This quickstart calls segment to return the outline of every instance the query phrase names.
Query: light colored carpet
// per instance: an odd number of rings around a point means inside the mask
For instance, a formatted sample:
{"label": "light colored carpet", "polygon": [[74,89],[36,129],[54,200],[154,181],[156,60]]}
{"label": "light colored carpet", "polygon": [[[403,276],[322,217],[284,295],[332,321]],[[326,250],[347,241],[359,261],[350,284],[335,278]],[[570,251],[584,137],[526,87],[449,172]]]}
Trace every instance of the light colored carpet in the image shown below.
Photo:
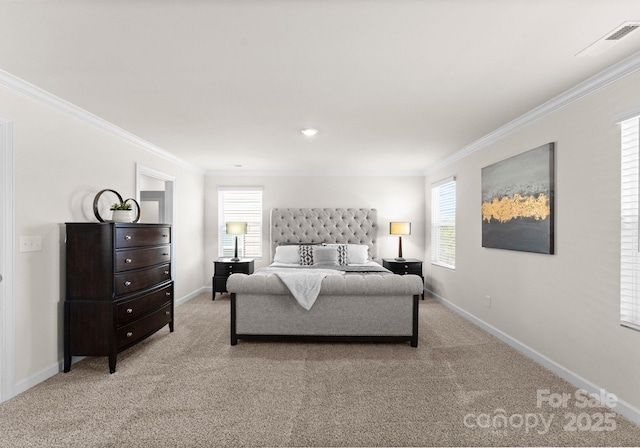
{"label": "light colored carpet", "polygon": [[[537,390],[548,389],[550,393],[574,395],[577,389],[431,299],[420,301],[420,337],[418,349],[406,344],[346,344],[239,341],[233,348],[229,343],[229,297],[220,295],[214,302],[206,293],[176,308],[176,331],[170,334],[166,328],[118,357],[117,372],[109,375],[106,358],[87,358],[73,365],[70,373],[61,373],[0,406],[0,447],[201,447],[364,446],[636,446],[640,441],[640,429],[626,419],[605,408],[577,408],[572,398],[566,408],[554,408],[545,403],[537,406]],[[553,422],[546,432],[539,415]],[[506,416],[506,426],[499,424],[498,414]],[[576,423],[571,426],[571,413],[576,415]]]}

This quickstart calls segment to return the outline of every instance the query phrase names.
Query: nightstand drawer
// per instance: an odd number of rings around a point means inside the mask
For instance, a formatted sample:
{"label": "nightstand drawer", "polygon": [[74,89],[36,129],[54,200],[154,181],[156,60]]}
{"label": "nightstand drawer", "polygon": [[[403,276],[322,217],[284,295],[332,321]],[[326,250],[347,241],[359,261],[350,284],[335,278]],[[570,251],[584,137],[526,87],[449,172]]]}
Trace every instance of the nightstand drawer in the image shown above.
{"label": "nightstand drawer", "polygon": [[383,266],[391,271],[396,274],[402,275],[411,274],[422,276],[422,261],[419,260],[409,259],[403,261],[399,261],[394,259],[383,259]]}
{"label": "nightstand drawer", "polygon": [[253,261],[249,262],[215,262],[215,276],[223,276],[227,277],[234,273],[240,273],[249,274],[253,273]]}
{"label": "nightstand drawer", "polygon": [[404,275],[409,274],[413,274],[422,275],[422,267],[420,263],[420,265],[414,264],[398,263],[387,268],[397,274]]}

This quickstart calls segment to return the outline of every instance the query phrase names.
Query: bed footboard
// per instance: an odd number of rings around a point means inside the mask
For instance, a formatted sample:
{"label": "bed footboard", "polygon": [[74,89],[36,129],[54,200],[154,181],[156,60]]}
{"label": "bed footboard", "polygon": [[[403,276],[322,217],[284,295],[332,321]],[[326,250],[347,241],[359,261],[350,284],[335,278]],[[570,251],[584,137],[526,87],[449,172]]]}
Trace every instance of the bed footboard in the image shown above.
{"label": "bed footboard", "polygon": [[409,342],[415,348],[418,343],[418,316],[419,298],[423,288],[421,277],[408,275],[370,276],[326,276],[321,292],[311,310],[306,310],[300,306],[276,276],[249,276],[242,274],[233,274],[228,280],[228,288],[231,293],[231,344],[236,346],[238,339],[299,340],[310,341],[381,342]]}

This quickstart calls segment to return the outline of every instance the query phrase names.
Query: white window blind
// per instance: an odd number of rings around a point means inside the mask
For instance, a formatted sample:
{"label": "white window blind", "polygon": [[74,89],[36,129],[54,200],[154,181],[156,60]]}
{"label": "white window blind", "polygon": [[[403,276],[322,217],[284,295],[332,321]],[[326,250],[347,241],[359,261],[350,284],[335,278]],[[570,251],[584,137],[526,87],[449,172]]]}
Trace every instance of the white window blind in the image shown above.
{"label": "white window blind", "polygon": [[639,117],[621,122],[621,253],[621,293],[620,314],[621,324],[633,328],[640,330],[640,251],[638,235],[639,187]]}
{"label": "white window blind", "polygon": [[452,269],[455,269],[456,220],[456,181],[454,177],[451,177],[432,185],[431,194],[431,263]]}
{"label": "white window blind", "polygon": [[238,256],[249,258],[262,258],[262,187],[234,187],[224,188],[220,187],[218,191],[219,197],[219,257],[230,257],[234,255],[236,235],[226,235],[226,222],[247,222],[247,235],[238,235]]}

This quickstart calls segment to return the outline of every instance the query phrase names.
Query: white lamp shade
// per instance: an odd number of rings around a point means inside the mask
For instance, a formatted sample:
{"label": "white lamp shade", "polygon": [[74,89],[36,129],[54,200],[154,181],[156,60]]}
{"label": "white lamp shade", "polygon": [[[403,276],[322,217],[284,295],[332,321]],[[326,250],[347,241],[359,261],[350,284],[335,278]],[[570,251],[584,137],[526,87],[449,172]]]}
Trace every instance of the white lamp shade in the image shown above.
{"label": "white lamp shade", "polygon": [[231,235],[243,235],[247,233],[247,223],[245,222],[227,222],[226,225],[226,234]]}
{"label": "white lamp shade", "polygon": [[410,235],[411,233],[411,223],[409,222],[390,222],[390,234],[393,235]]}

